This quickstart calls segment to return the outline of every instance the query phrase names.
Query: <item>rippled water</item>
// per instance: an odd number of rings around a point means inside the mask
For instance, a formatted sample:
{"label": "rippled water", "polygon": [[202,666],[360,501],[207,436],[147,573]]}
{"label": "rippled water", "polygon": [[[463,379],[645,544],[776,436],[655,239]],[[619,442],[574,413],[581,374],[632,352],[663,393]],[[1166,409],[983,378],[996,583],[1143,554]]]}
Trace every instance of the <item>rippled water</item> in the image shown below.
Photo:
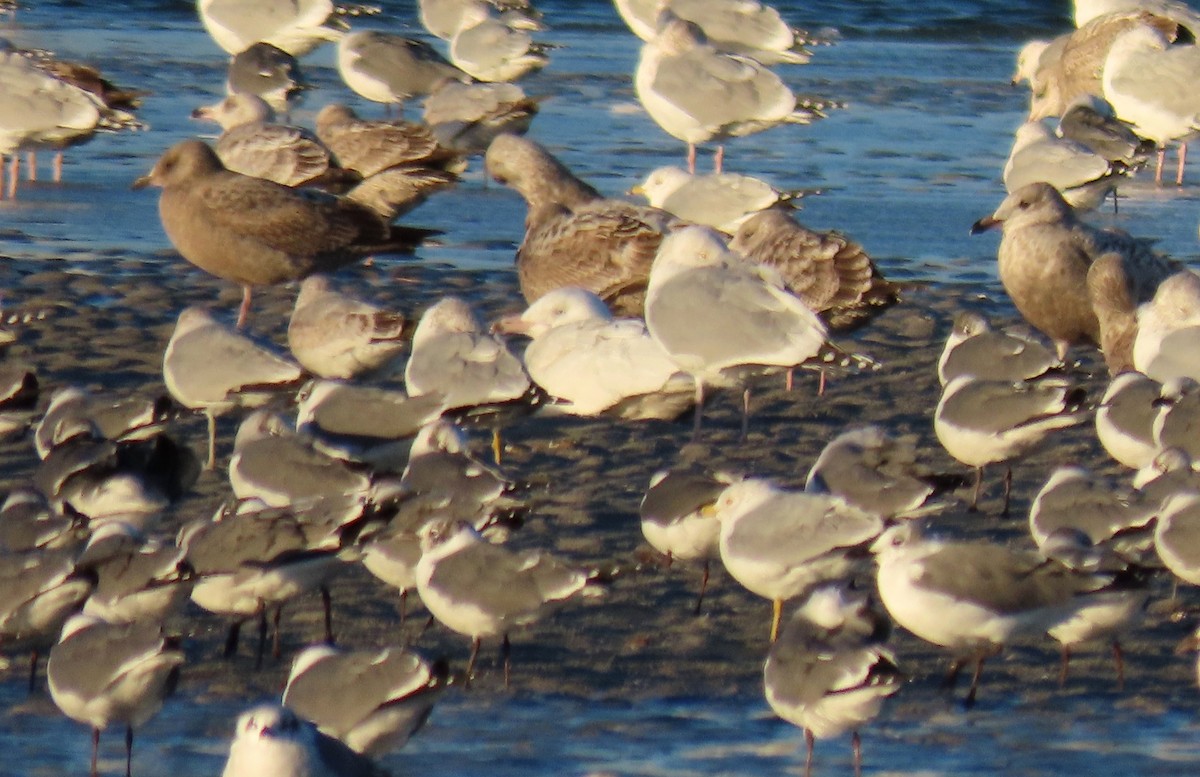
{"label": "rippled water", "polygon": [[[798,26],[840,28],[843,40],[817,52],[811,65],[784,71],[794,89],[844,100],[848,105],[812,127],[784,127],[730,144],[728,168],[765,177],[780,187],[821,187],[825,194],[806,200],[802,220],[814,227],[840,229],[862,242],[888,276],[927,282],[985,302],[998,315],[1013,315],[995,277],[995,237],[968,238],[967,227],[1002,199],[999,171],[1022,113],[1024,93],[1008,85],[1016,49],[1024,38],[1051,35],[1067,26],[1067,8],[1040,2],[820,0],[778,4]],[[0,255],[26,260],[64,260],[46,266],[117,282],[125,266],[161,266],[161,273],[195,272],[172,253],[156,219],[154,193],[127,190],[176,139],[211,130],[187,119],[190,109],[220,97],[225,56],[206,36],[187,2],[27,2],[3,32],[21,43],[97,63],[117,82],[150,90],[141,114],[151,131],[102,137],[68,153],[65,184],[23,184],[18,200],[0,202]],[[800,734],[769,714],[758,686],[761,656],[752,652],[713,697],[713,682],[672,664],[680,677],[674,695],[624,700],[614,689],[638,684],[619,672],[597,691],[556,694],[532,690],[448,695],[423,733],[385,764],[397,774],[498,775],[711,775],[797,773],[802,767]],[[1132,697],[1113,693],[1101,658],[1086,665],[1087,682],[1072,692],[1050,693],[1050,663],[1031,692],[1029,674],[1011,673],[975,712],[965,713],[932,690],[893,705],[864,735],[868,770],[887,774],[1179,774],[1200,764],[1191,666],[1169,654],[1162,637],[1132,663],[1135,671],[1157,673]],[[541,37],[558,45],[548,69],[524,82],[529,93],[549,95],[531,133],[579,174],[609,195],[622,193],[658,164],[682,162],[683,146],[660,131],[638,108],[630,80],[639,45],[605,1],[540,0],[551,30]],[[135,773],[189,776],[219,772],[233,716],[255,698],[269,695],[278,673],[233,693],[239,681],[210,668],[190,680],[138,737]],[[446,231],[442,244],[420,251],[420,260],[473,270],[509,271],[525,208],[513,192],[486,182],[476,162],[458,189],[435,197],[405,220]],[[82,728],[60,716],[44,694],[28,698],[16,667],[0,687],[0,775],[49,775],[80,771],[89,744]],[[1162,189],[1137,181],[1126,188],[1120,214],[1099,213],[1096,219],[1161,239],[1162,248],[1185,259],[1196,255],[1196,188]],[[307,76],[319,86],[292,118],[306,124],[327,100],[356,101],[337,81],[331,48],[305,59]],[[845,739],[820,745],[819,773],[848,773],[849,745]],[[384,1],[385,14],[371,25],[415,30],[414,3]],[[120,771],[118,733],[106,737],[104,771]],[[1045,655],[1015,659],[1025,666],[1051,660]],[[358,104],[364,114],[379,115],[378,107]]]}

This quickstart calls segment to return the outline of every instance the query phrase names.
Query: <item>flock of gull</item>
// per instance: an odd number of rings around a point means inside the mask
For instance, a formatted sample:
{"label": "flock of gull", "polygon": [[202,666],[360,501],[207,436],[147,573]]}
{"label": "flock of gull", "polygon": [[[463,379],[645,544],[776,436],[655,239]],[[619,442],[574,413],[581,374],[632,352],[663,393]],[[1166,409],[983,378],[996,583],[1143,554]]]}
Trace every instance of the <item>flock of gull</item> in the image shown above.
{"label": "flock of gull", "polygon": [[[603,597],[615,570],[579,568],[545,551],[516,551],[504,543],[532,510],[527,492],[504,472],[505,430],[533,414],[601,416],[620,424],[691,417],[693,440],[703,439],[702,414],[714,391],[740,389],[745,435],[752,382],[777,373],[791,389],[794,369],[869,373],[881,365],[833,340],[902,301],[906,288],[883,278],[862,247],[841,234],[807,229],[791,213],[798,193],[725,170],[725,142],[786,123],[812,123],[839,104],[794,93],[775,70],[803,64],[831,40],[790,28],[772,8],[744,0],[615,0],[617,12],[644,42],[632,81],[641,105],[666,134],[686,144],[686,167],[658,168],[634,189],[648,204],[606,197],[525,135],[539,108],[513,81],[547,65],[553,49],[533,39],[549,22],[521,0],[420,0],[420,22],[436,41],[367,29],[373,9],[307,2],[198,0],[202,25],[231,58],[226,98],[193,114],[222,127],[215,144],[189,138],[168,149],[136,186],[158,187],[161,225],[182,258],[244,290],[234,325],[204,306],[181,310],[161,363],[170,401],[131,400],[60,388],[41,409],[34,374],[5,365],[3,419],[7,434],[31,433],[40,463],[0,508],[0,647],[31,652],[29,684],[35,687],[42,653],[53,703],[93,730],[93,774],[101,730],[123,726],[129,774],[134,730],[157,713],[176,683],[185,655],[171,625],[190,606],[227,618],[226,656],[236,653],[243,623],[258,621],[257,664],[279,649],[279,618],[285,603],[317,590],[325,597],[325,641],[296,654],[281,702],[253,707],[238,719],[224,777],[381,774],[374,759],[407,743],[449,685],[470,686],[482,640],[500,640],[505,685],[510,682],[510,635],[579,597]],[[874,426],[850,427],[827,443],[799,491],[764,479],[679,465],[654,477],[640,506],[644,539],[669,560],[721,565],[743,588],[773,603],[763,689],[773,711],[805,731],[810,768],[814,740],[851,732],[856,772],[861,764],[858,732],[906,682],[903,665],[886,640],[893,624],[952,654],[952,675],[972,664],[971,704],[986,660],[1015,640],[1047,636],[1061,645],[1063,682],[1072,650],[1086,643],[1111,643],[1122,679],[1121,637],[1144,621],[1154,582],[1168,575],[1200,586],[1200,443],[1193,431],[1200,417],[1200,277],[1138,238],[1084,220],[1158,149],[1180,142],[1179,183],[1187,140],[1200,129],[1192,84],[1200,73],[1194,12],[1172,1],[1076,2],[1078,29],[1022,49],[1016,76],[1031,83],[1030,121],[1019,129],[1003,176],[1010,195],[971,231],[1000,227],[999,279],[1029,328],[996,331],[978,314],[961,314],[937,364],[942,393],[932,413],[936,437],[953,458],[975,471],[973,510],[987,465],[1009,466],[1069,428],[1093,421],[1103,449],[1135,473],[1130,486],[1105,482],[1078,465],[1056,469],[1032,502],[1027,546],[944,538],[926,529],[969,481],[921,466],[913,442]],[[458,181],[472,157],[527,202],[527,219],[515,263],[526,310],[486,324],[464,299],[447,295],[416,319],[338,290],[335,270],[368,257],[413,251],[437,234],[395,221]],[[135,126],[139,96],[41,52],[6,47],[0,55],[0,152],[11,156],[5,195],[18,196],[19,154],[74,146],[99,130]],[[352,562],[400,593],[404,618],[413,592],[432,621],[471,640],[466,666],[428,660],[404,645],[349,649],[334,646],[329,581]],[[343,103],[322,106],[312,130],[285,123],[291,101],[304,90],[297,59],[325,41],[337,43],[337,68],[348,90],[403,114],[407,100],[424,99],[423,119],[363,119]],[[241,419],[226,466],[232,496],[213,517],[194,518],[170,538],[159,517],[222,459],[217,425],[230,413]],[[285,352],[251,335],[253,288],[299,281]],[[1112,377],[1102,399],[1088,396],[1066,356],[1077,346],[1098,346]],[[177,405],[208,416],[206,456],[176,439]],[[696,146],[717,143],[713,174],[696,174]],[[491,433],[490,456],[473,452],[468,429]]]}

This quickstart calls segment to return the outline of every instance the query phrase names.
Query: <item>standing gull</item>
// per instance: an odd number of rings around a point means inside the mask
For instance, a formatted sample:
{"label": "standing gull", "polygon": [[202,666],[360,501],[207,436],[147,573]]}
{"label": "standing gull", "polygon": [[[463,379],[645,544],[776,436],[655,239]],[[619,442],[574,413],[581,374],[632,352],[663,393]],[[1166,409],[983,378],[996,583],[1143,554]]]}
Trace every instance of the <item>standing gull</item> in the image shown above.
{"label": "standing gull", "polygon": [[345,24],[334,18],[335,8],[331,0],[258,0],[254,3],[246,3],[239,0],[197,0],[197,9],[202,23],[215,42],[231,55],[236,55],[258,42],[267,42],[294,56],[303,56],[322,43],[339,39],[344,33]]}
{"label": "standing gull", "polygon": [[485,162],[489,175],[516,190],[525,199],[528,208],[524,235],[516,255],[519,284],[526,302],[532,303],[552,289],[576,285],[597,294],[620,316],[643,316],[645,289],[651,263],[667,230],[676,222],[666,211],[603,197],[596,189],[579,179],[542,146],[526,138],[508,134],[498,136],[487,150]]}
{"label": "standing gull", "polygon": [[157,623],[112,624],[90,615],[75,615],[65,624],[60,640],[50,651],[47,674],[51,698],[65,715],[92,727],[91,775],[97,775],[97,754],[100,732],[113,723],[125,724],[126,777],[131,773],[133,731],[154,716],[175,687],[184,656],[176,640],[166,637]]}
{"label": "standing gull", "polygon": [[728,486],[722,493],[713,509],[721,525],[719,548],[721,559],[730,575],[750,591],[773,602],[770,641],[776,641],[784,602],[807,593],[822,583],[848,577],[854,570],[853,550],[864,547],[878,536],[884,527],[882,518],[854,507],[838,496],[782,490],[763,479],[746,479]]}
{"label": "standing gull", "polygon": [[681,369],[692,375],[696,382],[696,435],[699,431],[705,384],[718,385],[739,369],[771,367],[791,368],[815,356],[826,341],[826,329],[817,316],[803,301],[786,290],[777,274],[768,268],[750,263],[730,251],[718,234],[707,228],[692,226],[678,230],[664,239],[652,266],[647,290],[645,316],[649,332]]}
{"label": "standing gull", "polygon": [[[764,131],[783,123],[809,124],[824,115],[819,108],[798,105],[796,96],[777,75],[753,59],[722,53],[710,45],[698,26],[672,16],[659,28],[655,37],[643,45],[635,74],[635,90],[648,115],[666,132],[688,144],[688,172],[695,172],[696,145],[713,140],[719,141]],[[724,145],[720,145],[715,157],[715,171],[721,172]]]}
{"label": "standing gull", "polygon": [[898,692],[905,679],[897,667],[895,656],[885,643],[891,628],[884,615],[873,607],[865,595],[851,593],[844,584],[830,584],[814,590],[794,614],[770,650],[763,669],[766,700],[778,716],[804,730],[807,749],[805,775],[811,772],[814,739],[836,736],[851,729],[855,775],[861,774],[861,743],[857,728],[878,715],[884,700]]}
{"label": "standing gull", "polygon": [[158,210],[165,232],[184,258],[212,275],[236,282],[244,288],[237,325],[242,326],[248,314],[252,287],[301,279],[315,272],[333,270],[382,251],[410,251],[428,232],[390,225],[368,208],[334,196],[294,190],[280,184],[227,170],[211,147],[198,140],[184,140],[165,152],[149,174],[135,182],[135,188],[151,185],[162,187]]}
{"label": "standing gull", "polygon": [[289,708],[273,704],[263,704],[250,709],[239,716],[222,777],[386,777],[386,773],[365,756],[358,754],[344,743],[319,731],[314,724],[301,718]]}
{"label": "standing gull", "polygon": [[265,403],[280,389],[299,385],[303,374],[298,366],[220,323],[204,308],[186,308],[180,315],[164,353],[163,378],[168,390],[175,399],[190,409],[204,411],[208,418],[208,469],[215,465],[216,416],[236,406],[253,407]]}

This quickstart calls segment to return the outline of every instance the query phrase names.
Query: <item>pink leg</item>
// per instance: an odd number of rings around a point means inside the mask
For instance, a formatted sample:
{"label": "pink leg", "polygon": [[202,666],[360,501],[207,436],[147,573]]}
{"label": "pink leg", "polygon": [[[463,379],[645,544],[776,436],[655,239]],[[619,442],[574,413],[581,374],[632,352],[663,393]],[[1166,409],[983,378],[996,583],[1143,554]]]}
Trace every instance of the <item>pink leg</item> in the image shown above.
{"label": "pink leg", "polygon": [[58,151],[55,156],[53,166],[53,181],[57,183],[62,182],[63,162],[63,151]]}
{"label": "pink leg", "polygon": [[689,143],[688,145],[687,162],[689,174],[695,174],[696,148],[694,144]]}
{"label": "pink leg", "polygon": [[1156,186],[1161,186],[1162,178],[1162,169],[1165,159],[1165,147],[1161,147],[1157,150],[1156,157],[1156,163],[1155,182]]}
{"label": "pink leg", "polygon": [[249,312],[252,293],[251,286],[243,286],[243,300],[240,307],[236,324],[236,328],[240,330],[244,328]]}
{"label": "pink leg", "polygon": [[27,181],[37,181],[37,161],[36,152],[30,150],[27,154],[27,164],[28,168],[27,173]]}
{"label": "pink leg", "polygon": [[1182,186],[1184,174],[1187,152],[1187,142],[1182,142],[1179,147],[1177,173],[1176,182],[1177,186]]}
{"label": "pink leg", "polygon": [[20,161],[19,153],[14,153],[11,159],[9,174],[8,195],[10,199],[15,198],[17,189],[17,184],[19,175]]}
{"label": "pink leg", "polygon": [[723,144],[720,144],[714,156],[714,167],[715,173],[719,174],[722,173],[724,150]]}
{"label": "pink leg", "polygon": [[5,162],[4,155],[0,153],[0,200],[5,199],[7,195],[4,184],[5,184]]}

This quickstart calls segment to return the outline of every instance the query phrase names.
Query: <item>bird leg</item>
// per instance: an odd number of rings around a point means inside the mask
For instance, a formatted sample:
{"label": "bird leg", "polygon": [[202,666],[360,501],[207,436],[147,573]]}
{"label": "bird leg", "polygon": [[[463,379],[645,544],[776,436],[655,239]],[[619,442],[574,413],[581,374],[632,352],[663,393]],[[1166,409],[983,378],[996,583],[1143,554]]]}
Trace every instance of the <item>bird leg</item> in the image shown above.
{"label": "bird leg", "polygon": [[1181,142],[1178,153],[1178,157],[1176,185],[1182,187],[1187,153],[1187,152],[1187,141]]}
{"label": "bird leg", "polygon": [[1155,185],[1161,188],[1162,180],[1162,170],[1165,160],[1165,155],[1166,151],[1165,146],[1157,148],[1156,157]]}
{"label": "bird leg", "polygon": [[783,602],[780,598],[773,600],[773,613],[770,634],[770,640],[772,644],[777,641],[779,626],[782,614],[782,606]]}
{"label": "bird leg", "polygon": [[53,182],[58,183],[62,182],[63,162],[63,151],[57,151],[53,163]]}
{"label": "bird leg", "polygon": [[272,657],[276,660],[281,659],[281,642],[280,625],[283,605],[279,604],[275,609],[272,621]]}
{"label": "bird leg", "polygon": [[700,436],[701,422],[704,398],[704,389],[702,381],[698,377],[695,381],[695,389],[694,400],[695,404],[692,442],[697,442]]}
{"label": "bird leg", "polygon": [[1114,638],[1112,645],[1112,649],[1117,678],[1117,690],[1123,693],[1125,685],[1125,678],[1123,652],[1119,640]]}
{"label": "bird leg", "polygon": [[696,152],[696,148],[695,144],[689,143],[688,145],[687,160],[687,165],[689,174],[693,175],[695,174]]}
{"label": "bird leg", "polygon": [[819,376],[818,390],[817,394],[819,398],[824,395],[827,379],[827,372],[824,368],[818,370]]}
{"label": "bird leg", "polygon": [[1004,486],[1003,493],[1003,507],[1001,517],[1008,517],[1010,513],[1010,499],[1012,483],[1012,468],[1009,464],[1006,468],[1006,473],[1003,482]]}
{"label": "bird leg", "polygon": [[750,410],[750,401],[751,391],[748,386],[743,389],[741,436],[740,440],[744,442],[748,435],[748,421]]}
{"label": "bird leg", "polygon": [[36,687],[37,672],[40,656],[39,651],[35,649],[31,652],[28,679],[28,691],[32,696]]}
{"label": "bird leg", "polygon": [[510,688],[511,652],[511,645],[507,633],[505,633],[501,645],[501,655],[503,668],[504,686],[506,690]]}
{"label": "bird leg", "polygon": [[37,181],[37,163],[36,152],[30,150],[27,154],[27,180],[33,182]]}
{"label": "bird leg", "polygon": [[1071,653],[1069,646],[1064,644],[1061,648],[1061,654],[1060,669],[1058,681],[1059,688],[1065,687],[1066,681],[1068,676]]}
{"label": "bird leg", "polygon": [[252,294],[252,288],[248,285],[243,285],[243,298],[239,310],[235,328],[239,330],[244,328],[249,312]]}
{"label": "bird leg", "polygon": [[206,412],[208,431],[208,457],[204,468],[209,471],[214,470],[216,454],[215,452],[216,422],[215,414],[211,412]]}
{"label": "bird leg", "polygon": [[230,625],[223,651],[223,657],[227,659],[232,657],[236,653],[238,645],[241,626],[243,621],[237,621]]}
{"label": "bird leg", "polygon": [[14,153],[11,158],[9,173],[9,179],[7,193],[9,198],[12,199],[16,197],[17,188],[17,184],[19,176],[20,160],[19,153]]}
{"label": "bird leg", "polygon": [[125,736],[126,752],[127,756],[125,777],[131,777],[132,746],[133,744],[133,732],[132,725],[127,724],[126,729]]}
{"label": "bird leg", "polygon": [[964,660],[960,658],[956,658],[952,663],[949,671],[943,680],[941,686],[944,689],[949,690],[954,688],[957,682],[959,674],[963,666]]}
{"label": "bird leg", "polygon": [[861,738],[858,731],[854,729],[851,738],[854,771],[855,777],[861,777],[861,768],[862,764],[861,751]]}
{"label": "bird leg", "polygon": [[703,566],[703,572],[700,590],[694,609],[694,615],[700,615],[702,605],[710,575],[710,561],[706,559]]}
{"label": "bird leg", "polygon": [[978,504],[981,493],[983,473],[983,467],[977,467],[975,470],[975,475],[972,500],[968,508],[969,512],[978,512]]}
{"label": "bird leg", "polygon": [[794,368],[789,367],[786,372],[785,385],[785,389],[789,392],[793,390],[794,376]]}
{"label": "bird leg", "polygon": [[724,152],[724,145],[720,143],[714,156],[714,171],[717,175],[722,173]]}
{"label": "bird leg", "polygon": [[406,621],[407,611],[408,589],[405,589],[400,592],[400,629],[403,630]]}
{"label": "bird leg", "polygon": [[98,749],[100,734],[100,728],[93,727],[92,732],[92,746],[91,769],[90,773],[91,777],[98,777],[98,769],[97,765],[98,759]]}
{"label": "bird leg", "polygon": [[332,623],[332,608],[331,593],[328,585],[323,585],[320,589],[324,611],[325,641],[330,645],[335,644]]}
{"label": "bird leg", "polygon": [[481,637],[474,637],[472,640],[472,646],[465,674],[464,688],[469,688],[473,675],[474,668],[481,645]]}
{"label": "bird leg", "polygon": [[811,730],[806,728],[805,731],[806,753],[804,777],[811,777],[812,766],[815,738]]}
{"label": "bird leg", "polygon": [[971,685],[966,698],[964,700],[964,706],[968,709],[974,705],[976,698],[979,681],[981,675],[984,662],[989,654],[987,651],[981,651],[976,659],[975,668],[972,677]]}
{"label": "bird leg", "polygon": [[259,616],[259,636],[255,667],[256,670],[261,670],[266,647],[267,635],[267,622],[266,609],[265,606],[260,609]]}

